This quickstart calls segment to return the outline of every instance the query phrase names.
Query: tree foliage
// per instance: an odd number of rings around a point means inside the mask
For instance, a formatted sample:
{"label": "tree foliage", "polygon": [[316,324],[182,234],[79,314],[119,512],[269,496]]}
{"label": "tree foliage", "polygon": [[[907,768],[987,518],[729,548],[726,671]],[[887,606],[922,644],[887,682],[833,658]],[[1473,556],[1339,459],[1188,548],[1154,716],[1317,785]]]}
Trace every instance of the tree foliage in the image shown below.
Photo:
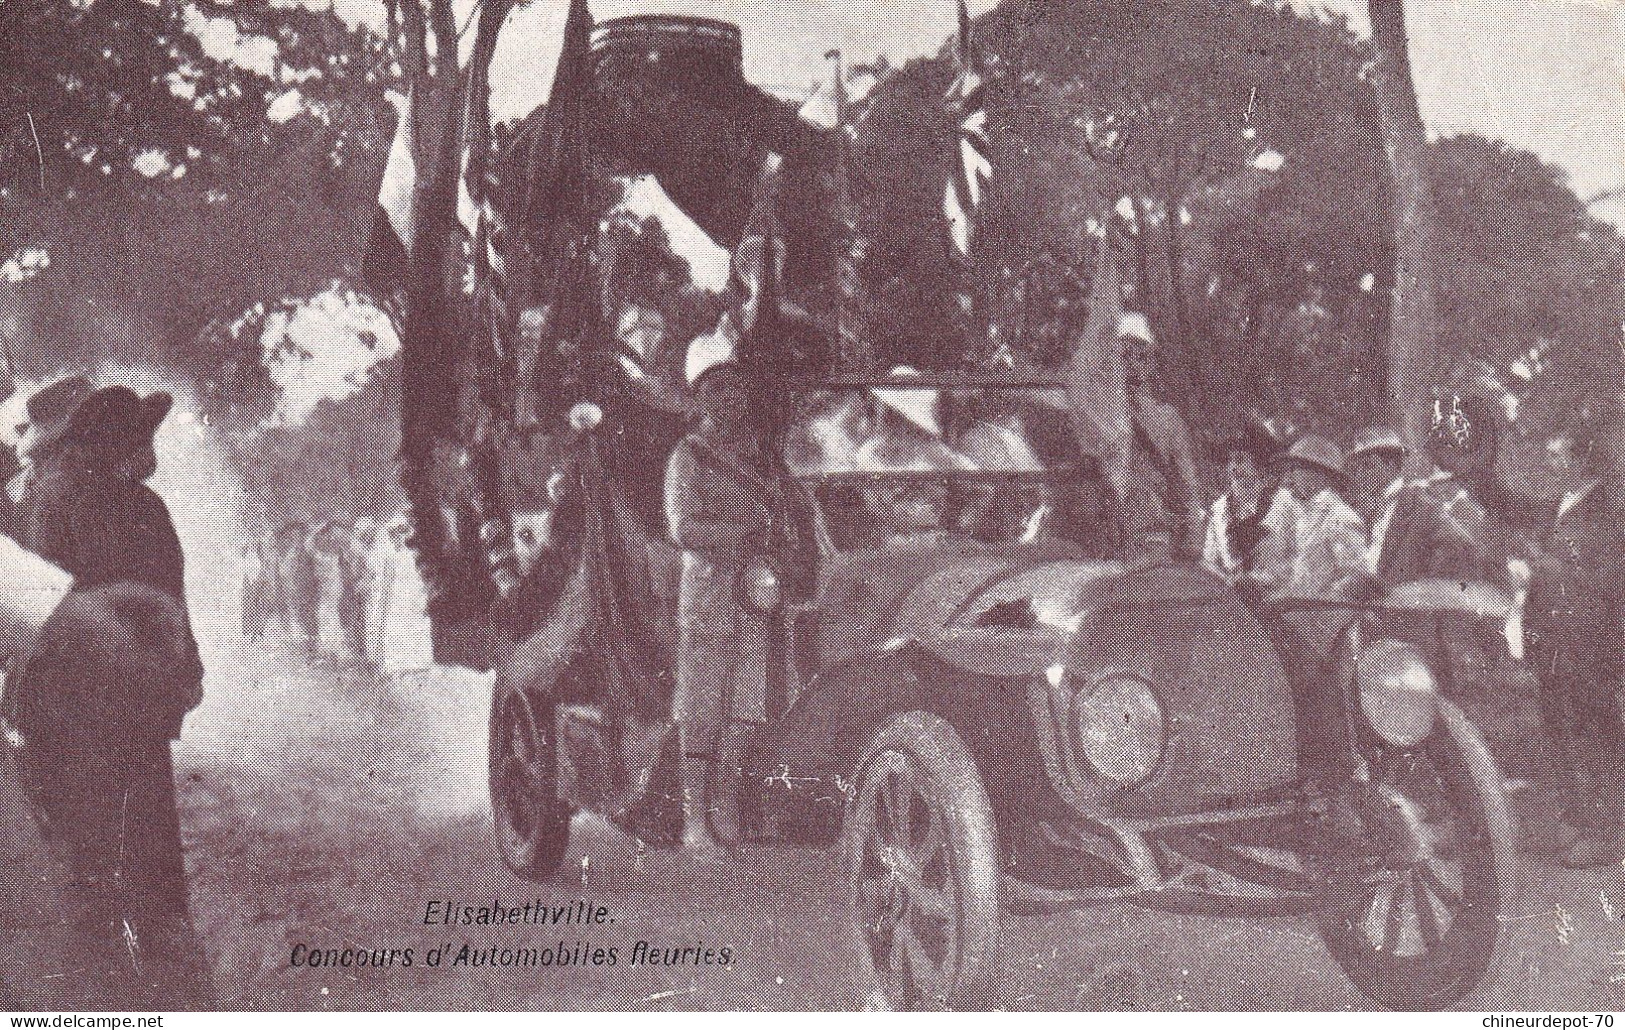
{"label": "tree foliage", "polygon": [[[1345,437],[1363,423],[1389,417],[1386,348],[1395,255],[1389,213],[1390,182],[1370,73],[1372,50],[1341,21],[1304,17],[1288,7],[1231,0],[1195,5],[1164,0],[1086,4],[1055,0],[1007,0],[975,24],[977,44],[986,56],[996,169],[975,259],[981,313],[1020,360],[1054,365],[1084,317],[1101,233],[1109,235],[1129,279],[1126,302],[1147,312],[1164,342],[1165,387],[1211,445],[1230,435],[1239,414],[1256,407]],[[1524,152],[1474,136],[1430,143],[1427,158],[1436,222],[1438,327],[1433,339],[1442,370],[1478,357],[1502,374],[1541,339],[1549,341],[1544,371],[1522,389],[1532,434],[1602,432],[1618,373],[1622,272],[1615,229],[1588,216],[1559,172]],[[863,103],[858,142],[866,330],[888,360],[941,365],[988,359],[988,342],[954,321],[956,272],[949,260],[940,207],[951,130],[941,102],[954,70],[946,51],[890,74]]]}

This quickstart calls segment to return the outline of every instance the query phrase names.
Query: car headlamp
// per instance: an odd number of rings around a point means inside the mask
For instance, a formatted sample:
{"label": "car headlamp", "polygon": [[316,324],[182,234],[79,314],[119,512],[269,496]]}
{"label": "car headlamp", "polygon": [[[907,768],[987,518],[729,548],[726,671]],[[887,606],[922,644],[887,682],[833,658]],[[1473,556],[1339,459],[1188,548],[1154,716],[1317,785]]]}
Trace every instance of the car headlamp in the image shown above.
{"label": "car headlamp", "polygon": [[1379,640],[1361,652],[1357,665],[1357,677],[1362,709],[1371,728],[1385,741],[1398,747],[1413,747],[1432,734],[1437,715],[1436,700],[1437,682],[1427,663],[1412,645],[1393,640]]}
{"label": "car headlamp", "polygon": [[779,578],[772,568],[764,563],[758,562],[751,565],[747,571],[745,583],[747,599],[751,606],[761,612],[770,612],[776,610],[782,602],[783,592]]}
{"label": "car headlamp", "polygon": [[1161,759],[1166,741],[1166,727],[1163,709],[1150,684],[1138,676],[1113,674],[1101,678],[1073,701],[1071,725],[1075,751],[1100,778],[1120,787],[1135,786],[1150,778]]}

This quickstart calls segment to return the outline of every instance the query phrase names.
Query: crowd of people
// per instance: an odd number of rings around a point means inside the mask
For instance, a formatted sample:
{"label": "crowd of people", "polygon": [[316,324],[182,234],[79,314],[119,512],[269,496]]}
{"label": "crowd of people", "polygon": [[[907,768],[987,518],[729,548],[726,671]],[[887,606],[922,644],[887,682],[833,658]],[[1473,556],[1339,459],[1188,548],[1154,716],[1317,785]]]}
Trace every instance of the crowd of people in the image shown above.
{"label": "crowd of people", "polygon": [[264,533],[243,548],[242,631],[246,640],[260,641],[277,632],[306,646],[311,654],[361,662],[373,667],[400,670],[423,667],[432,661],[430,632],[425,613],[427,598],[408,544],[408,518],[400,515],[382,522],[364,515],[349,521],[289,522]]}

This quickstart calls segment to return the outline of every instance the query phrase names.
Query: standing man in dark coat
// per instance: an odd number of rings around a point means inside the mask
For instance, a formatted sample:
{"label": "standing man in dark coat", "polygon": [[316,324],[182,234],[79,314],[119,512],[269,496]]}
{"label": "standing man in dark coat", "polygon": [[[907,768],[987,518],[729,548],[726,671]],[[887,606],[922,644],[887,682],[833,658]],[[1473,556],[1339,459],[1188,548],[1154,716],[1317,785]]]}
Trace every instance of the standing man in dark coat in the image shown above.
{"label": "standing man in dark coat", "polygon": [[1621,692],[1625,679],[1625,500],[1618,482],[1602,480],[1570,493],[1564,500],[1535,565],[1526,612],[1531,662],[1541,681],[1543,716],[1563,762],[1563,818],[1579,831],[1579,837],[1560,858],[1570,868],[1610,866],[1625,858],[1625,728],[1621,723]]}
{"label": "standing man in dark coat", "polygon": [[158,467],[152,438],[173,403],[166,393],[143,397],[123,386],[99,389],[81,404],[70,420],[58,459],[41,468],[19,512],[20,542],[74,576],[73,593],[112,598],[115,612],[131,608],[131,644],[156,656],[141,673],[111,676],[92,648],[52,638],[51,626],[19,669],[17,699],[24,768],[48,838],[68,865],[79,935],[117,1008],[185,1009],[206,1004],[210,993],[206,966],[190,922],[170,747],[187,713],[201,701],[202,666],[185,607],[184,560],[178,536],[163,500],[144,483]]}

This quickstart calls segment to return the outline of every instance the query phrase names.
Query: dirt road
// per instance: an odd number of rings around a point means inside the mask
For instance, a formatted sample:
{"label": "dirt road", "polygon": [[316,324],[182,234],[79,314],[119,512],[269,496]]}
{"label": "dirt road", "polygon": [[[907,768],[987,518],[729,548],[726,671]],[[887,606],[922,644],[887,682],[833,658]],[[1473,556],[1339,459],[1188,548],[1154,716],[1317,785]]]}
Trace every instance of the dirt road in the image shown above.
{"label": "dirt road", "polygon": [[[541,886],[517,882],[496,858],[484,793],[486,683],[471,675],[429,671],[385,683],[333,665],[306,666],[274,646],[215,659],[208,700],[176,750],[197,925],[213,960],[223,1004],[235,1008],[316,1009],[826,1009],[860,1005],[850,984],[839,878],[828,856],[800,851],[760,852],[728,866],[696,869],[668,853],[642,853],[617,831],[583,818],[560,882]],[[1076,915],[1007,921],[1005,1005],[1019,1009],[1332,1009],[1363,1007],[1305,920],[1243,921],[1180,917],[1115,907]],[[1527,859],[1493,981],[1471,1003],[1482,1008],[1620,1009],[1625,967],[1625,869],[1570,874],[1538,857]],[[49,919],[49,899],[18,799],[0,789],[0,843],[15,874],[0,917],[13,1003],[31,1007],[63,979],[46,946],[25,946],[22,935]],[[579,898],[604,909],[601,925],[424,925],[428,905],[568,906]],[[382,955],[386,968],[309,967],[311,955],[344,948]],[[503,966],[503,950],[551,952],[548,966]],[[679,964],[634,963],[640,943]],[[615,965],[591,965],[594,948],[615,951]],[[430,951],[443,948],[440,967],[425,966]]]}

